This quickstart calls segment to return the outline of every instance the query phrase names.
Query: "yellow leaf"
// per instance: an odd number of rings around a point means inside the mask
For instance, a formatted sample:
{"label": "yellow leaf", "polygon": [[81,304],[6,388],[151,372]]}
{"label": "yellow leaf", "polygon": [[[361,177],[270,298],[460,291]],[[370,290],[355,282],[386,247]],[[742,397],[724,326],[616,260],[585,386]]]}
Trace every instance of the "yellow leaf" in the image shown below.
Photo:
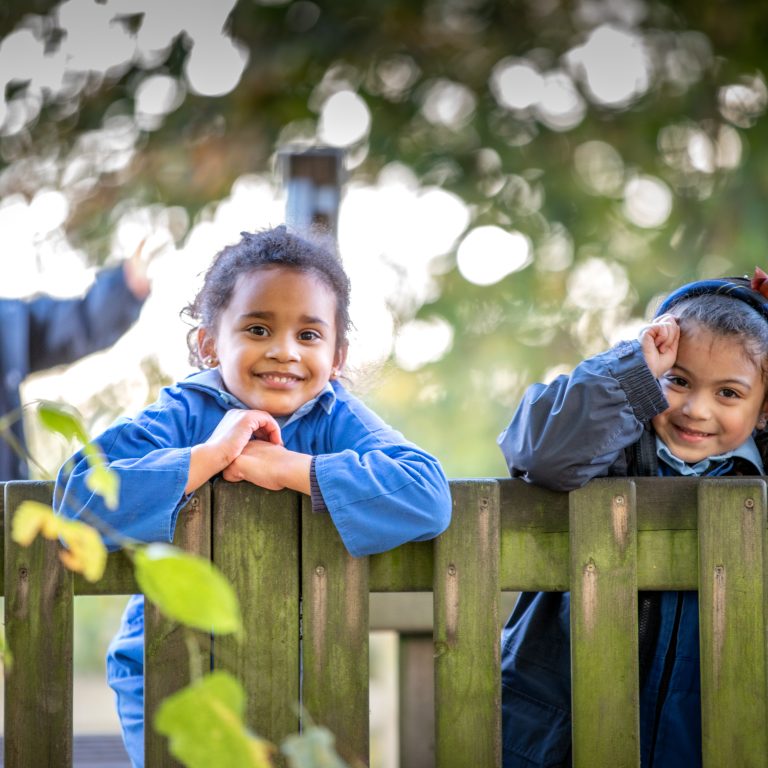
{"label": "yellow leaf", "polygon": [[59,535],[67,549],[60,553],[60,557],[65,566],[73,571],[82,573],[85,579],[91,582],[98,581],[102,576],[106,567],[107,555],[107,550],[98,531],[92,527],[79,521],[64,521],[57,517],[60,522],[59,527]]}
{"label": "yellow leaf", "polygon": [[13,541],[22,546],[28,546],[42,530],[50,525],[50,518],[55,518],[51,507],[35,501],[24,501],[20,505],[13,518],[11,537]]}
{"label": "yellow leaf", "polygon": [[49,540],[61,539],[67,549],[60,553],[61,560],[68,569],[81,573],[89,581],[94,582],[101,578],[106,566],[107,550],[98,531],[85,523],[78,521],[72,521],[56,516],[50,506],[32,501],[25,501],[19,507],[13,519],[12,540],[23,546],[29,546],[38,534]]}

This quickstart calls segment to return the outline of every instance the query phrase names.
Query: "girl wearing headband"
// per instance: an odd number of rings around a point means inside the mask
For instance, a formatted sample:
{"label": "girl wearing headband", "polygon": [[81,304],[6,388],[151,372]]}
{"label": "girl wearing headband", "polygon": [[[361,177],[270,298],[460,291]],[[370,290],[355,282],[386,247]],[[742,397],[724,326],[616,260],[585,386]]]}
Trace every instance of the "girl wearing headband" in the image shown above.
{"label": "girl wearing headband", "polygon": [[[555,490],[570,491],[599,476],[711,476],[764,474],[763,431],[766,426],[768,367],[768,278],[758,269],[754,277],[699,281],[684,286],[671,294],[635,340],[626,341],[579,364],[570,375],[530,387],[499,442],[512,476]],[[503,766],[509,768],[568,766],[571,762],[569,593],[522,593],[502,633]],[[656,768],[695,768],[702,765],[701,738],[698,601],[696,592],[639,593],[641,765]]]}

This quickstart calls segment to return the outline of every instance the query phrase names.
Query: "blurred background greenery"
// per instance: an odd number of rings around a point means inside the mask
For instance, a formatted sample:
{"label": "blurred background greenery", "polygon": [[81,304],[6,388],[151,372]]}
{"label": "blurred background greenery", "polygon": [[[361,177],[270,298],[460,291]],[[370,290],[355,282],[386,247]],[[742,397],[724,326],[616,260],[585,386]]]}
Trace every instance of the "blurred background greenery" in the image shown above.
{"label": "blurred background greenery", "polygon": [[[759,2],[624,0],[231,0],[205,3],[139,0],[6,0],[0,8],[0,72],[6,88],[0,104],[0,218],[6,243],[0,266],[9,276],[30,261],[25,280],[4,281],[6,293],[62,289],[63,277],[130,251],[141,227],[155,235],[159,251],[154,290],[167,316],[149,308],[138,340],[125,347],[104,383],[87,367],[72,384],[30,385],[29,400],[43,392],[75,401],[95,429],[153,397],[159,385],[182,375],[183,334],[176,332],[173,354],[160,345],[158,333],[186,302],[163,288],[187,271],[199,273],[216,250],[243,230],[279,223],[281,202],[274,155],[284,146],[335,145],[346,152],[347,177],[339,230],[340,252],[364,300],[357,304],[357,382],[365,399],[390,422],[440,457],[451,477],[505,474],[495,441],[525,387],[630,334],[660,294],[693,277],[750,272],[756,263],[765,266],[766,84],[768,6]],[[124,382],[139,371],[145,384],[134,392]],[[33,448],[55,458],[59,454],[33,437]],[[366,315],[375,295],[386,311]]]}

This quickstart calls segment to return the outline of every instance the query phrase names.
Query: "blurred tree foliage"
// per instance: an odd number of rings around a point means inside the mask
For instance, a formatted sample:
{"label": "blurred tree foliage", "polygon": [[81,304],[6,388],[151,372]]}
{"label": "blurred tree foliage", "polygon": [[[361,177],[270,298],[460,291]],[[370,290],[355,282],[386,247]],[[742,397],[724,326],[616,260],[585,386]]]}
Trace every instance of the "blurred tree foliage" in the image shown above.
{"label": "blurred tree foliage", "polygon": [[[768,4],[719,0],[331,0],[244,0],[207,4],[230,10],[223,29],[248,56],[238,85],[219,97],[195,92],[189,61],[202,44],[192,31],[206,24],[205,3],[71,0],[61,5],[41,0],[5,0],[0,10],[3,36],[28,28],[52,56],[61,47],[66,14],[95,19],[109,11],[112,24],[140,37],[151,19],[164,29],[165,39],[101,70],[78,71],[75,61],[57,90],[10,73],[10,46],[0,46],[0,76],[5,73],[5,123],[0,134],[0,195],[34,195],[39,188],[57,186],[69,195],[68,237],[97,256],[106,257],[114,206],[126,200],[186,207],[192,218],[228,193],[237,176],[271,168],[276,150],[290,141],[311,142],[324,100],[341,89],[355,92],[370,109],[371,129],[349,149],[354,181],[374,180],[386,165],[397,161],[411,169],[423,185],[436,185],[457,194],[468,205],[472,227],[491,225],[526,235],[531,245],[531,263],[490,285],[471,284],[456,267],[456,250],[435,263],[438,296],[399,320],[438,315],[454,328],[453,346],[442,359],[409,372],[389,363],[366,398],[391,422],[442,458],[450,476],[505,474],[494,440],[507,421],[523,388],[559,365],[569,366],[607,345],[644,314],[657,295],[695,276],[750,272],[756,262],[765,266],[767,163],[765,133]],[[177,79],[173,108],[151,120],[135,115],[141,82],[154,73]],[[119,124],[133,137],[129,162],[116,162],[113,153],[88,152],[100,130]],[[107,46],[95,28],[82,45]],[[207,66],[218,68],[217,51],[211,49]],[[522,85],[532,82],[536,97],[527,97]],[[75,168],[70,161],[76,150],[85,159]]]}

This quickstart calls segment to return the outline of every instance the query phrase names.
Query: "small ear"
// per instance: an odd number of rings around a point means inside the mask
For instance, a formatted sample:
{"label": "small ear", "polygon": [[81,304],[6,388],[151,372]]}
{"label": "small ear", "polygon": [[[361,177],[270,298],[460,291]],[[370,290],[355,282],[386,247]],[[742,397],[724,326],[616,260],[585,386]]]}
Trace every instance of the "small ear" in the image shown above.
{"label": "small ear", "polygon": [[334,358],[333,369],[336,376],[340,373],[346,362],[348,351],[348,343],[345,342],[337,348]]}
{"label": "small ear", "polygon": [[197,333],[197,338],[198,354],[201,360],[205,361],[207,359],[216,358],[216,348],[215,339],[204,326],[199,326]]}

